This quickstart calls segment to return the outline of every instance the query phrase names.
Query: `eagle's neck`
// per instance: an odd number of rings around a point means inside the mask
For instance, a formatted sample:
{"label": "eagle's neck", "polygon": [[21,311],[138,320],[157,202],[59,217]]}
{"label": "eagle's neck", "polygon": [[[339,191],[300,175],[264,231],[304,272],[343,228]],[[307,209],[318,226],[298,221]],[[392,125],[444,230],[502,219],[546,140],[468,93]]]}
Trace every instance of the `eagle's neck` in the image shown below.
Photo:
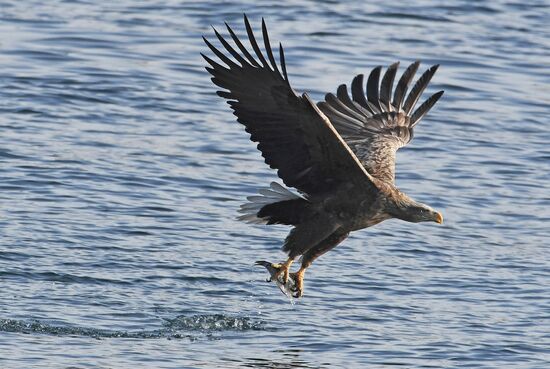
{"label": "eagle's neck", "polygon": [[392,192],[387,198],[386,206],[385,207],[385,211],[394,218],[401,219],[407,221],[413,221],[410,219],[411,213],[411,209],[417,208],[423,205],[422,204],[409,197],[409,196],[395,188]]}

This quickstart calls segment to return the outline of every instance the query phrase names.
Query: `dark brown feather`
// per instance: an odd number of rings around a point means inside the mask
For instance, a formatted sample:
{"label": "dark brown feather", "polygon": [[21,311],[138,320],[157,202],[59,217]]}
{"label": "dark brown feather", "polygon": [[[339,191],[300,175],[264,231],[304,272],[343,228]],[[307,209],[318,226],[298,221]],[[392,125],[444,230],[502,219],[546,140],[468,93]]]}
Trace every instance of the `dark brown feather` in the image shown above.
{"label": "dark brown feather", "polygon": [[431,79],[437,70],[440,65],[434,65],[423,73],[423,74],[418,80],[409,94],[403,106],[404,112],[409,115],[414,108],[415,105],[423,92],[428,85]]}
{"label": "dark brown feather", "polygon": [[384,106],[386,111],[391,111],[391,95],[394,81],[399,64],[399,62],[396,62],[388,67],[385,73],[381,83],[380,94],[380,103]]}
{"label": "dark brown feather", "polygon": [[401,108],[404,97],[405,98],[409,85],[413,78],[418,68],[420,63],[419,61],[416,61],[410,65],[405,71],[399,81],[395,90],[394,94],[394,98],[392,104],[398,112]]}
{"label": "dark brown feather", "polygon": [[379,83],[381,68],[383,67],[379,66],[372,70],[367,81],[367,98],[372,110],[372,104],[374,107],[374,111],[379,113],[382,109],[380,104],[379,93]]}

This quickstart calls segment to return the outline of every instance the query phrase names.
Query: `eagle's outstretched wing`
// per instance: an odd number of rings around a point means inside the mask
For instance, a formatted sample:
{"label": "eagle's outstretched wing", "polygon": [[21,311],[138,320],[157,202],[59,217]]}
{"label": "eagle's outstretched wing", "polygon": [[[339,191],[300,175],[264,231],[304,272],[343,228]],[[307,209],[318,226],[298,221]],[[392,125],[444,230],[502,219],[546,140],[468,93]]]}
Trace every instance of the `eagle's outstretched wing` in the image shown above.
{"label": "eagle's outstretched wing", "polygon": [[265,50],[267,57],[261,51],[245,14],[244,20],[249,41],[252,47],[254,56],[248,51],[230,27],[225,25],[238,51],[214,29],[215,34],[230,58],[204,39],[209,48],[225,65],[221,65],[203,54],[203,58],[211,65],[207,69],[213,77],[212,81],[224,90],[216,92],[221,96],[227,99],[239,121],[251,135],[251,140],[256,142],[266,162],[270,167],[278,170],[278,174],[287,186],[293,187],[308,195],[325,193],[344,183],[352,183],[366,195],[370,192],[373,200],[377,190],[369,175],[329,121],[306,94],[299,96],[291,88],[288,79],[282,45],[279,49],[281,71],[277,65],[270,45],[265,23],[262,19],[262,31]]}
{"label": "eagle's outstretched wing", "polygon": [[391,98],[393,84],[399,63],[394,63],[388,67],[379,86],[381,70],[380,66],[373,69],[369,76],[366,87],[367,91],[366,96],[363,86],[363,75],[357,75],[353,80],[351,86],[352,98],[348,95],[347,86],[343,84],[338,87],[336,96],[332,94],[327,94],[324,102],[318,103],[318,107],[323,111],[369,173],[374,177],[387,182],[393,183],[395,179],[395,155],[397,150],[407,144],[413,138],[413,128],[420,120],[434,105],[442,95],[444,91],[439,91],[426,100],[420,107],[413,112],[415,105],[437,69],[438,65],[432,66],[420,77],[408,95],[407,90],[420,64],[417,60],[404,71]]}

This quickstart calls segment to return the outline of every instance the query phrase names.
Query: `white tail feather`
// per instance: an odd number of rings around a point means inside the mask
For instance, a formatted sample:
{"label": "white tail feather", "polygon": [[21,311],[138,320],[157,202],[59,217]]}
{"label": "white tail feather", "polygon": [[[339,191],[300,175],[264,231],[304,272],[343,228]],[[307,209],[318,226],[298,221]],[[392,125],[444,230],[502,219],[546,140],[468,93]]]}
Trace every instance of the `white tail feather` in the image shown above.
{"label": "white tail feather", "polygon": [[260,224],[266,224],[269,220],[266,218],[259,218],[257,215],[260,210],[266,205],[282,201],[285,201],[303,198],[299,195],[294,193],[285,187],[275,182],[271,182],[269,189],[263,189],[259,190],[260,195],[251,196],[247,197],[248,203],[242,204],[238,212],[243,214],[236,218],[247,223]]}

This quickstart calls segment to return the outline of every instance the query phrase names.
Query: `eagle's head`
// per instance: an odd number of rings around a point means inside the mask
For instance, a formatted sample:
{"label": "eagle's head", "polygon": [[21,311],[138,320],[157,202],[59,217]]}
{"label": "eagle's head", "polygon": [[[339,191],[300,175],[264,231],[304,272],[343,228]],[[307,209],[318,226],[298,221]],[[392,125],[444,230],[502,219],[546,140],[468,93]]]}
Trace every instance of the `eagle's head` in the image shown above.
{"label": "eagle's head", "polygon": [[394,217],[403,220],[416,223],[421,222],[432,221],[440,224],[443,222],[443,218],[442,214],[425,204],[413,200],[404,194],[400,194],[402,197],[397,201],[391,205],[388,212]]}
{"label": "eagle's head", "polygon": [[410,222],[419,222],[432,221],[441,224],[443,221],[443,217],[441,213],[436,211],[429,206],[421,203],[415,203],[415,204],[406,208],[404,216],[400,218]]}

